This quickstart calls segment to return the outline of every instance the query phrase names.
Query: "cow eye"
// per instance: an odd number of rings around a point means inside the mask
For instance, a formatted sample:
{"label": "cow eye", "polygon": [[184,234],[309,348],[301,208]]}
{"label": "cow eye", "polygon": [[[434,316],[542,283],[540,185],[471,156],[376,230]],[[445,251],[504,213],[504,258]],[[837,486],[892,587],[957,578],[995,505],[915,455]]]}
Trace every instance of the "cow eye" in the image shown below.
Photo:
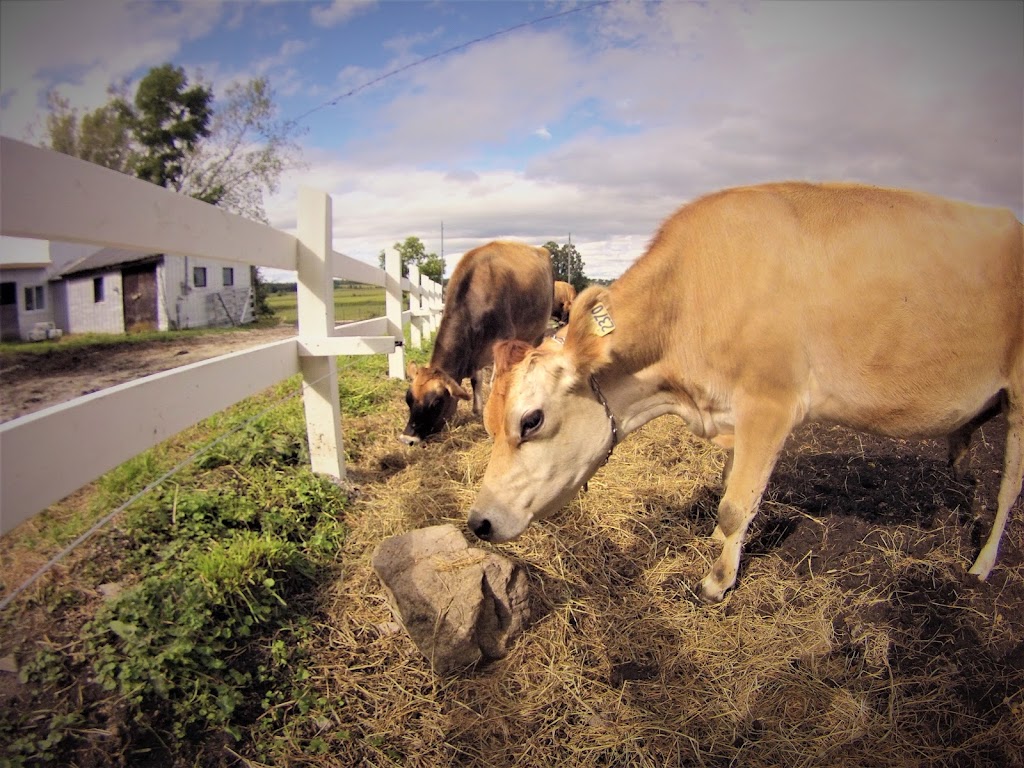
{"label": "cow eye", "polygon": [[543,412],[539,409],[535,409],[524,414],[521,420],[520,429],[521,440],[526,440],[538,431],[542,425],[544,420]]}

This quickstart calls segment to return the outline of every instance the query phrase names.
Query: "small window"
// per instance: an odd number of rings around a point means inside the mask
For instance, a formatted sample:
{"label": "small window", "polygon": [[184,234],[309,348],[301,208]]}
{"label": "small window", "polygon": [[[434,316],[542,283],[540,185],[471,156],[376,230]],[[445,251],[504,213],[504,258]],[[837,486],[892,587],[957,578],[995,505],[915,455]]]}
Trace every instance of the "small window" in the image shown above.
{"label": "small window", "polygon": [[222,283],[224,287],[229,287],[234,285],[234,268],[223,268],[222,275],[223,280]]}
{"label": "small window", "polygon": [[45,301],[44,290],[42,286],[27,286],[25,289],[25,305],[26,311],[45,310]]}
{"label": "small window", "polygon": [[94,303],[100,303],[104,301],[104,280],[102,276],[93,279],[93,287]]}
{"label": "small window", "polygon": [[193,283],[195,287],[206,287],[207,283],[207,269],[204,267],[194,267],[193,274]]}

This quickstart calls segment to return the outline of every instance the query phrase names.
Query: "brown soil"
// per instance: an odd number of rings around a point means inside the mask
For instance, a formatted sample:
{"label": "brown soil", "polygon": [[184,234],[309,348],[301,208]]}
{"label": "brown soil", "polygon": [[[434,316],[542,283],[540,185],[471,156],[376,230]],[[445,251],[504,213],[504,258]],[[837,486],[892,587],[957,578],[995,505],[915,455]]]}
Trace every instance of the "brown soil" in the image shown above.
{"label": "brown soil", "polygon": [[50,352],[38,353],[30,350],[11,352],[0,355],[0,422],[4,422],[102,389],[166,370],[295,335],[294,326],[281,326],[273,328],[247,329],[182,338],[168,335],[168,339],[110,346],[104,348],[90,347],[58,346]]}

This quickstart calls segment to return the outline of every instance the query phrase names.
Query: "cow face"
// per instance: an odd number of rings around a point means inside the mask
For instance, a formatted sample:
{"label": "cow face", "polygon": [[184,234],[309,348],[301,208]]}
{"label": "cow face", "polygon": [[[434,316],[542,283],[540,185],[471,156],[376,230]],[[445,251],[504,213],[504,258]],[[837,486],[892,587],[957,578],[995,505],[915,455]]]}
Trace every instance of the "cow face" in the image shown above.
{"label": "cow face", "polygon": [[406,370],[411,382],[406,394],[406,401],[410,411],[409,420],[399,440],[408,445],[414,445],[442,429],[453,416],[456,410],[458,399],[470,399],[470,395],[450,376],[442,370],[428,366],[420,367],[411,362]]}
{"label": "cow face", "polygon": [[582,370],[556,340],[550,340],[534,351],[521,342],[503,342],[495,346],[495,371],[491,394],[484,412],[485,425],[494,442],[490,460],[467,524],[479,538],[500,543],[518,537],[534,521],[546,518],[564,506],[604,462],[613,443],[608,414],[590,387],[588,371]]}

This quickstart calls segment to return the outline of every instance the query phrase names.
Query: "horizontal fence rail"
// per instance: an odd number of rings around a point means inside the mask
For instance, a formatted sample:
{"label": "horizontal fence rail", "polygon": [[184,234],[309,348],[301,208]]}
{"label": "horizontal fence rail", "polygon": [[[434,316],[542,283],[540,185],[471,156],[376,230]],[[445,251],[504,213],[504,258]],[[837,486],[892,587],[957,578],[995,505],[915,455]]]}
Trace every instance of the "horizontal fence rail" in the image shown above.
{"label": "horizontal fence rail", "polygon": [[[313,189],[299,190],[297,237],[152,184],[70,157],[0,136],[0,234],[122,248],[143,254],[164,253],[224,260],[295,271],[298,279],[298,331],[296,337],[173,369],[110,388],[0,424],[0,535],[111,469],[186,428],[299,372],[304,378],[303,394],[312,469],[340,480],[345,478],[336,360],[339,355],[388,354],[390,376],[404,378],[403,324],[409,323],[411,341],[417,347],[436,330],[442,309],[441,286],[413,272],[410,278],[401,278],[399,255],[389,247],[383,270],[334,251],[330,196]],[[336,278],[386,287],[386,316],[339,326],[334,317],[334,282]],[[403,292],[409,294],[409,310],[403,310]]]}

